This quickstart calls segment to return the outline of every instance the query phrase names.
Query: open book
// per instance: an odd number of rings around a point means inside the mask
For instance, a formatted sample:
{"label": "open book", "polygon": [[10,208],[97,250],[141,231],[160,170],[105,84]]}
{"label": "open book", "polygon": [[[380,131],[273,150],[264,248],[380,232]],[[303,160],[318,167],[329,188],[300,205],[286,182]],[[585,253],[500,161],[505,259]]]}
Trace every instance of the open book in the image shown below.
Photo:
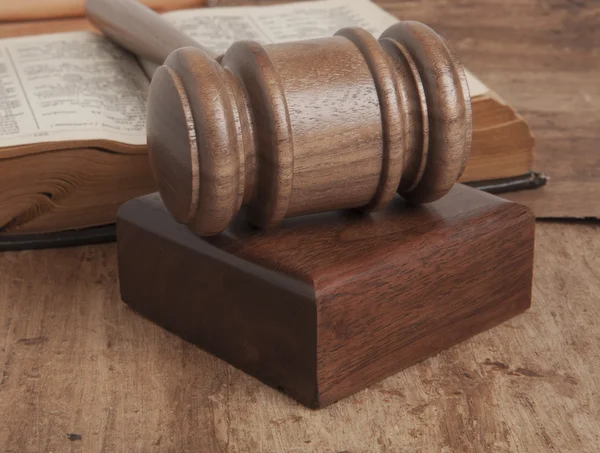
{"label": "open book", "polygon": [[[155,190],[146,156],[145,139],[145,102],[149,81],[138,60],[100,35],[89,32],[74,32],[0,40],[0,192],[0,234],[14,234],[57,231],[113,223],[119,205],[126,200]],[[329,36],[345,26],[362,26],[377,36],[398,20],[367,0],[325,0],[272,6],[196,9],[164,13],[165,18],[215,52],[222,53],[236,40],[253,40],[263,43],[278,42]],[[533,139],[524,120],[472,75],[467,72],[474,113],[474,135],[472,155],[463,177],[464,181],[486,180],[521,175],[529,172],[533,156]]]}

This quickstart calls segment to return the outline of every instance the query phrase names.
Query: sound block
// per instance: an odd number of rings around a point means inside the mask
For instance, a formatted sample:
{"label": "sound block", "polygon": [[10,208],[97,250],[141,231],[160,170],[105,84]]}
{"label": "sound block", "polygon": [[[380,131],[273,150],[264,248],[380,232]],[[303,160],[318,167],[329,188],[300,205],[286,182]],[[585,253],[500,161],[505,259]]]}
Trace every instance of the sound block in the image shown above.
{"label": "sound block", "polygon": [[337,212],[287,219],[279,229],[267,232],[252,229],[242,217],[221,236],[201,239],[173,220],[156,193],[124,203],[118,214],[117,233],[121,295],[124,301],[147,318],[312,408],[322,407],[362,389],[425,358],[504,321],[529,308],[531,298],[534,234],[534,217],[527,208],[459,184],[440,201],[421,207],[409,207],[398,197],[385,211],[367,216],[352,212]]}

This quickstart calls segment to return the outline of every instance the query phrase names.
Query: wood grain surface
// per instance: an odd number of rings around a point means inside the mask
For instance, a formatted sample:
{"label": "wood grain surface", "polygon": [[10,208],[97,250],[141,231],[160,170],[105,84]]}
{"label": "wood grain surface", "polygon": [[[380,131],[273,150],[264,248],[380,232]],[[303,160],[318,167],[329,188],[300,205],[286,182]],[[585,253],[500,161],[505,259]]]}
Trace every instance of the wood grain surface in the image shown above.
{"label": "wood grain surface", "polygon": [[[314,412],[135,314],[119,299],[115,245],[0,254],[0,437],[3,452],[90,452],[169,451],[331,453],[346,449],[351,452],[446,451],[469,452],[524,451],[596,452],[600,441],[600,333],[597,322],[600,315],[600,226],[541,222],[537,224],[533,298],[532,308],[522,315],[323,410]],[[81,434],[81,441],[69,441],[67,433]]]}
{"label": "wood grain surface", "polygon": [[534,169],[548,173],[550,180],[546,186],[537,190],[506,194],[507,198],[526,204],[540,217],[600,217],[600,85],[597,78],[600,73],[600,28],[597,21],[600,16],[600,2],[587,2],[563,0],[542,0],[534,2],[526,0],[467,0],[458,4],[448,0],[406,1],[383,0],[376,2],[398,17],[423,21],[435,29],[451,43],[461,61],[487,85],[493,89],[525,118],[531,127],[536,140]]}
{"label": "wood grain surface", "polygon": [[535,220],[530,209],[466,186],[456,185],[447,196],[431,204],[411,209],[397,196],[387,209],[368,217],[340,211],[287,220],[282,227],[269,233],[249,227],[247,220],[240,217],[223,235],[202,239],[174,220],[156,193],[129,201],[119,210],[117,226],[121,296],[130,307],[158,324],[311,407],[324,407],[523,312],[531,304],[534,227]]}
{"label": "wood grain surface", "polygon": [[[219,66],[207,52],[191,47],[175,49],[156,72],[149,87],[147,112],[148,153],[157,187],[171,214],[202,237],[222,232],[237,213],[244,199],[252,224],[264,228],[278,225],[285,217],[351,208],[373,211],[384,209],[398,192],[413,203],[433,202],[448,192],[464,171],[471,148],[472,134],[471,102],[464,69],[436,31],[417,21],[403,21],[388,28],[378,40],[362,28],[344,28],[331,37],[261,46],[255,42],[235,42],[225,53]],[[155,37],[161,20],[150,10],[132,1],[131,5],[142,11],[138,31]],[[118,11],[106,11],[100,21],[104,29],[123,28]],[[132,45],[131,34],[110,34],[126,48],[139,54],[144,48]],[[95,13],[110,3],[105,0],[90,0],[88,4]],[[167,44],[170,27],[166,22],[162,27]],[[135,38],[135,42],[144,43],[143,35]],[[158,53],[161,63],[165,53]]]}

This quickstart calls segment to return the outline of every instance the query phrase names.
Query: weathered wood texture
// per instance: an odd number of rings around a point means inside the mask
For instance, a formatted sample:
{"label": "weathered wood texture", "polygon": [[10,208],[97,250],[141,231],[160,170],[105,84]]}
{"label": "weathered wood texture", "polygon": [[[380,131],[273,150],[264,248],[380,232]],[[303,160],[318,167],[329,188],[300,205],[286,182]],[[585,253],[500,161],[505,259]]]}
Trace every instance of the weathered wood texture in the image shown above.
{"label": "weathered wood texture", "polygon": [[399,17],[422,21],[431,26],[449,41],[464,64],[525,117],[532,129],[536,140],[534,169],[546,172],[551,178],[546,186],[538,190],[507,194],[506,198],[526,204],[540,217],[600,217],[600,85],[597,78],[600,73],[600,2],[588,2],[561,0],[543,0],[534,2],[526,0],[469,0],[460,4],[447,0],[437,0],[402,2],[383,0],[377,3]]}
{"label": "weathered wood texture", "polygon": [[[600,441],[600,333],[597,321],[600,316],[600,225],[537,223],[533,308],[516,318],[320,411],[314,412],[135,314],[119,299],[115,245],[0,254],[0,444],[6,452],[112,452],[145,451],[260,452],[331,453],[346,449],[351,452],[446,451],[475,452],[508,451],[596,452]],[[66,433],[82,434],[82,441],[68,441]]]}

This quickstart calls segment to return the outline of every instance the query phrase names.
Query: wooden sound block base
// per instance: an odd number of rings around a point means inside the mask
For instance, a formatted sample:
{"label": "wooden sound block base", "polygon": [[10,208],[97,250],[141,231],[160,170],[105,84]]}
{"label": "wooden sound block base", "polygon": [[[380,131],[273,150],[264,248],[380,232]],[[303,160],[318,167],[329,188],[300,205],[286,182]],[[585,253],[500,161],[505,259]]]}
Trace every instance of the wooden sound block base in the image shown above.
{"label": "wooden sound block base", "polygon": [[413,208],[396,199],[385,212],[365,217],[356,213],[338,212],[286,220],[279,230],[264,232],[250,228],[242,218],[221,236],[201,239],[174,221],[156,194],[126,202],[119,212],[117,230],[121,292],[123,300],[139,313],[310,407],[322,407],[362,389],[398,371],[520,313],[530,306],[533,262],[534,218],[527,208],[458,184],[446,197],[425,207]]}

